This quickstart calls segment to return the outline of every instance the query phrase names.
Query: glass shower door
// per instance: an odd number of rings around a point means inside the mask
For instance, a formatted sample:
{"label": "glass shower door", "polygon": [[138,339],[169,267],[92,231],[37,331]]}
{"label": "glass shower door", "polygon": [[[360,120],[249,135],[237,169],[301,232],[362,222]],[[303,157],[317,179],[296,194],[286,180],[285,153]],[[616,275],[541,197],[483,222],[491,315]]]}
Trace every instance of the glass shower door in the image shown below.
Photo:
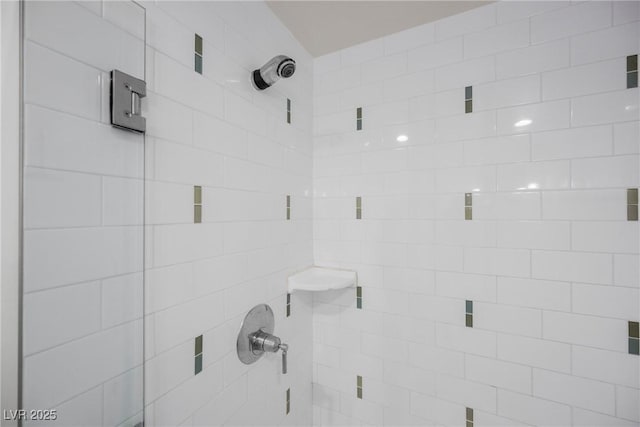
{"label": "glass shower door", "polygon": [[42,2],[26,1],[24,7],[24,141],[22,335],[21,400],[25,411],[23,425],[136,426],[143,420],[143,387],[144,155],[144,135],[112,127],[110,123],[110,70],[117,69],[140,79],[145,79],[145,9],[131,1]]}

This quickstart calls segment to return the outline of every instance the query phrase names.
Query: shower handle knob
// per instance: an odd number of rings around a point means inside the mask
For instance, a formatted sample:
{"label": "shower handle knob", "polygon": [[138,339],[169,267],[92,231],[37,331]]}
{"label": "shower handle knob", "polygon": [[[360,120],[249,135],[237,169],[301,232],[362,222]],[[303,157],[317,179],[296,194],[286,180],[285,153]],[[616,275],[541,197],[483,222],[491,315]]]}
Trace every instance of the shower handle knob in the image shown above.
{"label": "shower handle knob", "polygon": [[288,344],[282,343],[280,338],[260,329],[249,336],[252,352],[256,355],[260,355],[265,352],[270,352],[274,353],[281,349],[282,352],[282,368],[283,374],[287,374],[287,358]]}

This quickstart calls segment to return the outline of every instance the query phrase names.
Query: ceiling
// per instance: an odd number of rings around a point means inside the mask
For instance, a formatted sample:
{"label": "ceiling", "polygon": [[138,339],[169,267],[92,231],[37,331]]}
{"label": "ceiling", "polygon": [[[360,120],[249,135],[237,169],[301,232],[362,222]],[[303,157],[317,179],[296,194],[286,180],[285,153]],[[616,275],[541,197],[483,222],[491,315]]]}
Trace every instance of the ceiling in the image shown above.
{"label": "ceiling", "polygon": [[306,49],[315,57],[336,51],[351,46],[469,10],[484,5],[489,2],[481,1],[371,1],[367,0],[319,1],[314,0],[302,1],[286,1],[267,1],[268,5]]}

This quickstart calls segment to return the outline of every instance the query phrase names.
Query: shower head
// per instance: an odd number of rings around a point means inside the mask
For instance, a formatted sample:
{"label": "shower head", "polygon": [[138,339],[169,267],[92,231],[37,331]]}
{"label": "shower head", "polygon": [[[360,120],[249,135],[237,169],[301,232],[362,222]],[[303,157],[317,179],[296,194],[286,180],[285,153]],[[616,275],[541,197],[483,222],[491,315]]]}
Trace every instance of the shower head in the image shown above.
{"label": "shower head", "polygon": [[294,74],[296,67],[295,61],[291,58],[284,55],[278,55],[269,61],[259,69],[254,70],[252,76],[252,80],[254,87],[258,90],[263,90],[273,85],[279,78],[289,78]]}

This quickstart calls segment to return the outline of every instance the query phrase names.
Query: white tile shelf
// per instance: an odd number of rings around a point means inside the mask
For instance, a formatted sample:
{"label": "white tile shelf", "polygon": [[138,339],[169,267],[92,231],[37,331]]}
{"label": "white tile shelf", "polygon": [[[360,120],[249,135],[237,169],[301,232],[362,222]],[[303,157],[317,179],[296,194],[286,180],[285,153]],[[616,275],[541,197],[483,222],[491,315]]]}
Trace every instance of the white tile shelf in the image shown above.
{"label": "white tile shelf", "polygon": [[288,277],[288,292],[291,293],[295,291],[312,291],[317,292],[329,290],[334,290],[355,287],[357,282],[357,274],[355,271],[313,266],[312,267],[296,273]]}

